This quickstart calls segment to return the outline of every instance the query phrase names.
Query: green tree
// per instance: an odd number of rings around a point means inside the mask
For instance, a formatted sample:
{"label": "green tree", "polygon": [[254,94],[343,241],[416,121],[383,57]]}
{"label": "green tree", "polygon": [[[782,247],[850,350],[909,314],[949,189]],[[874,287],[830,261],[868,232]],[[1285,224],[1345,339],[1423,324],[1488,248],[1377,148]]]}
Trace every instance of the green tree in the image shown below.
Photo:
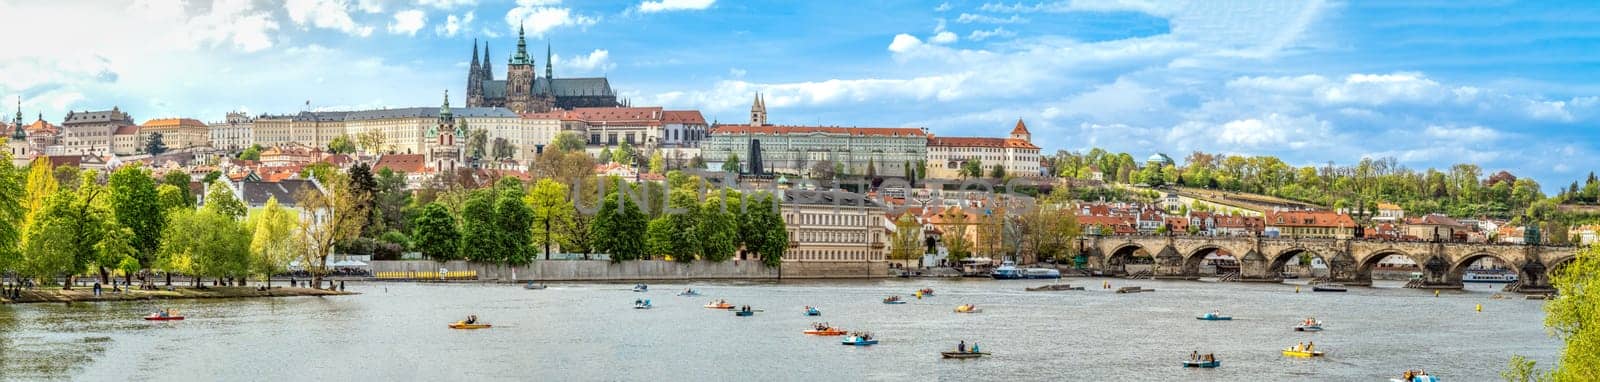
{"label": "green tree", "polygon": [[315,162],[302,168],[298,175],[302,179],[314,179],[325,184],[329,176],[339,171],[330,163],[326,162]]}
{"label": "green tree", "polygon": [[151,133],[145,143],[143,150],[145,153],[153,156],[160,155],[168,151],[168,149],[164,142],[163,134],[159,133]]}
{"label": "green tree", "polygon": [[21,171],[14,166],[10,152],[0,152],[0,274],[15,270],[21,259],[17,244],[21,242],[25,225],[25,217],[29,211],[24,210],[25,188],[25,179]]}
{"label": "green tree", "polygon": [[250,267],[250,247],[252,236],[241,223],[231,217],[209,209],[199,210],[175,210],[169,217],[168,225],[164,229],[158,264],[169,272],[176,271],[188,273],[193,277],[194,286],[201,286],[201,277],[240,277],[248,274]]}
{"label": "green tree", "polygon": [[597,155],[597,163],[604,164],[611,163],[613,155],[611,149],[608,147],[603,147]]}
{"label": "green tree", "polygon": [[963,162],[959,172],[960,176],[964,178],[981,178],[983,174],[983,167],[982,160],[978,158],[969,158],[967,161]]}
{"label": "green tree", "polygon": [[723,172],[734,173],[740,172],[741,165],[740,164],[740,159],[738,155],[730,153],[724,163],[722,164],[721,169]]}
{"label": "green tree", "polygon": [[744,208],[739,209],[739,236],[746,251],[763,262],[767,267],[775,267],[781,264],[782,258],[788,247],[788,235],[786,226],[778,209],[779,202],[773,194],[765,192],[760,192],[747,195],[742,203]]}
{"label": "green tree", "polygon": [[260,161],[260,154],[263,148],[259,145],[253,145],[244,150],[238,155],[238,159],[245,160],[256,161]]}
{"label": "green tree", "polygon": [[235,197],[231,189],[225,184],[221,182],[212,182],[208,188],[204,208],[234,219],[239,219],[244,218],[248,210],[244,203]]}
{"label": "green tree", "polygon": [[619,145],[618,149],[612,152],[612,162],[620,164],[632,166],[635,165],[635,159],[636,153],[634,148],[628,141],[624,141]]}
{"label": "green tree", "polygon": [[185,199],[184,191],[178,187],[168,184],[162,184],[157,187],[157,204],[164,214],[173,209],[188,209],[189,207]]}
{"label": "green tree", "polygon": [[497,237],[499,233],[495,225],[494,194],[485,190],[479,190],[472,193],[463,206],[461,217],[461,257],[470,261],[490,263],[495,261],[502,248],[498,248],[500,242]]}
{"label": "green tree", "polygon": [[134,257],[144,266],[151,266],[155,260],[154,255],[160,246],[160,241],[166,218],[166,214],[157,190],[155,181],[146,170],[139,166],[125,166],[113,172],[109,178],[110,199],[116,222],[121,226],[131,230],[133,237],[130,241],[135,250]]}
{"label": "green tree", "polygon": [[302,213],[296,236],[302,250],[298,257],[312,275],[314,288],[321,288],[323,276],[327,273],[326,262],[333,252],[335,245],[357,237],[366,223],[368,217],[364,211],[367,201],[364,194],[353,191],[349,177],[338,174],[332,174],[329,182],[324,182],[322,189],[303,189],[295,198]]}
{"label": "green tree", "polygon": [[177,187],[183,196],[184,206],[192,208],[195,204],[195,199],[190,190],[191,177],[185,172],[176,170],[164,172],[161,183]]}
{"label": "green tree", "polygon": [[1596,314],[1595,306],[1600,306],[1600,290],[1593,287],[1600,284],[1600,246],[1591,246],[1577,252],[1576,257],[1551,275],[1551,285],[1560,291],[1561,295],[1545,305],[1546,315],[1545,324],[1555,336],[1564,341],[1565,347],[1557,367],[1553,372],[1556,381],[1588,381],[1600,377],[1600,314]]}
{"label": "green tree", "polygon": [[909,211],[895,220],[895,230],[890,233],[890,250],[889,259],[907,261],[913,259],[918,259],[920,268],[920,260],[925,250],[921,233],[921,226]]}
{"label": "green tree", "polygon": [[275,197],[269,199],[263,207],[251,214],[246,221],[246,225],[251,233],[249,247],[251,258],[250,264],[254,273],[262,277],[262,281],[269,287],[273,275],[283,272],[295,255],[297,243],[293,235],[299,218],[295,212],[280,205]]}
{"label": "green tree", "polygon": [[703,235],[701,229],[708,228],[702,224],[702,212],[695,195],[693,191],[679,189],[671,192],[668,202],[669,206],[682,212],[664,216],[668,228],[666,254],[671,255],[675,261],[688,262],[693,260],[703,252],[702,245],[711,244],[705,241],[710,239],[710,235]]}
{"label": "green tree", "polygon": [[570,240],[559,228],[570,223],[575,213],[573,204],[568,194],[568,187],[553,179],[546,178],[537,180],[524,200],[532,214],[533,222],[531,232],[534,244],[543,246],[547,261],[553,250],[551,245],[558,245],[564,248],[570,245]]}
{"label": "green tree", "polygon": [[637,239],[645,237],[649,219],[647,215],[631,197],[621,197],[621,202],[616,215],[616,224],[613,229],[619,237],[611,243],[611,254],[614,260],[629,260],[642,259],[646,257],[646,249],[643,241]]}
{"label": "green tree", "polygon": [[327,148],[329,153],[336,154],[347,154],[354,153],[357,149],[356,145],[348,135],[339,135],[330,140]]}
{"label": "green tree", "polygon": [[941,238],[946,248],[948,258],[959,261],[972,255],[973,245],[971,239],[967,236],[971,225],[970,218],[961,207],[953,207],[940,214],[941,219],[940,226],[942,233]]}
{"label": "green tree", "polygon": [[[613,251],[614,244],[620,240],[617,235],[619,201],[617,193],[613,192],[605,196],[601,202],[589,225],[588,235],[591,249],[602,253],[609,253]],[[621,260],[613,253],[610,259],[614,262]]]}
{"label": "green tree", "polygon": [[459,258],[460,253],[458,245],[461,239],[461,235],[457,227],[457,222],[444,205],[438,202],[433,202],[426,205],[421,213],[412,223],[412,240],[416,250],[422,253],[425,257],[438,261],[447,261]]}
{"label": "green tree", "polygon": [[76,274],[85,270],[97,260],[99,251],[96,247],[104,236],[108,226],[114,224],[111,211],[102,199],[106,193],[103,187],[92,182],[97,177],[93,171],[87,171],[83,181],[76,191],[59,190],[48,199],[27,230],[22,249],[24,269],[27,274],[50,284],[57,275],[67,275],[67,283],[62,289],[70,289]]}
{"label": "green tree", "polygon": [[666,163],[665,159],[659,150],[652,152],[649,162],[649,173],[661,175],[665,173]]}
{"label": "green tree", "polygon": [[648,224],[647,230],[646,245],[648,254],[653,257],[660,256],[672,256],[672,238],[673,230],[668,216],[663,216],[652,220]]}
{"label": "green tree", "polygon": [[990,173],[990,177],[996,179],[1001,179],[1005,178],[1006,174],[1006,170],[1002,164],[995,164]]}
{"label": "green tree", "polygon": [[567,131],[558,133],[552,141],[551,146],[552,149],[568,152],[579,152],[583,151],[586,145],[585,141],[578,133]]}
{"label": "green tree", "polygon": [[472,158],[487,158],[488,150],[488,132],[486,129],[476,128],[468,132],[466,139],[467,155]]}
{"label": "green tree", "polygon": [[702,259],[713,262],[722,262],[731,259],[739,248],[739,238],[740,230],[737,212],[740,208],[737,196],[727,193],[721,193],[708,198],[699,209],[696,233],[702,237],[700,243]]}

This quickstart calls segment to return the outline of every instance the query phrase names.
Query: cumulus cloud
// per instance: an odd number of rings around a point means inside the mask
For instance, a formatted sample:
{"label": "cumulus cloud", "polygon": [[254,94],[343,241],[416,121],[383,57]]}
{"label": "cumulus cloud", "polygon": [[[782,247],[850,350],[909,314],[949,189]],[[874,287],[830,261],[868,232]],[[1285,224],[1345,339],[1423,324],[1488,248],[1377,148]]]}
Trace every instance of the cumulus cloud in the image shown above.
{"label": "cumulus cloud", "polygon": [[454,15],[448,15],[445,22],[435,27],[435,33],[439,35],[452,37],[458,35],[461,31],[469,29],[475,17],[474,11],[469,11],[460,16]]}
{"label": "cumulus cloud", "polygon": [[958,40],[958,36],[952,32],[946,31],[942,31],[935,34],[929,41],[930,43],[939,44],[947,44],[955,42]]}
{"label": "cumulus cloud", "polygon": [[895,36],[888,47],[889,52],[902,53],[910,51],[922,45],[922,41],[919,39],[911,35],[902,33]]}
{"label": "cumulus cloud", "polygon": [[1501,135],[1498,131],[1482,126],[1476,126],[1459,127],[1435,125],[1430,125],[1424,131],[1424,135],[1430,138],[1445,140],[1473,142],[1487,142],[1499,139]]}
{"label": "cumulus cloud", "polygon": [[636,8],[639,13],[652,13],[670,11],[693,10],[703,10],[712,6],[716,0],[652,0],[641,2]]}
{"label": "cumulus cloud", "polygon": [[476,5],[478,1],[476,0],[417,0],[417,5],[429,6],[438,9],[452,9],[463,6],[469,6]]}
{"label": "cumulus cloud", "polygon": [[533,36],[541,36],[554,29],[562,27],[585,27],[596,24],[599,20],[594,17],[576,14],[569,8],[560,7],[562,0],[517,0],[517,6],[509,10],[505,16],[506,23],[514,29],[520,26],[526,29],[527,33]]}
{"label": "cumulus cloud", "polygon": [[560,55],[553,56],[554,65],[561,68],[563,73],[572,73],[585,74],[602,73],[610,70],[614,68],[615,64],[610,61],[608,50],[602,49],[595,49],[588,54],[569,59]]}
{"label": "cumulus cloud", "polygon": [[426,25],[427,21],[426,14],[420,10],[413,9],[394,13],[392,21],[387,27],[388,32],[395,34],[401,34],[413,36]]}
{"label": "cumulus cloud", "polygon": [[366,37],[372,33],[374,27],[357,24],[349,14],[350,4],[345,0],[287,0],[284,4],[285,10],[291,21],[304,28],[311,27],[336,30],[354,36]]}
{"label": "cumulus cloud", "polygon": [[934,8],[934,12],[943,12],[948,11],[953,8],[949,2],[944,2]]}

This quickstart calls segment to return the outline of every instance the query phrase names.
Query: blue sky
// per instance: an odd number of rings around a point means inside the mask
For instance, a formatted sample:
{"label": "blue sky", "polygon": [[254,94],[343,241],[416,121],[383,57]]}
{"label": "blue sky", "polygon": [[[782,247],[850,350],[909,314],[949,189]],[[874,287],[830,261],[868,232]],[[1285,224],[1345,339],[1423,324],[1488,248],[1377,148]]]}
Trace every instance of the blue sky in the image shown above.
{"label": "blue sky", "polygon": [[926,127],[941,135],[1004,135],[1019,116],[1028,122],[1037,142],[1050,151],[1101,147],[1142,157],[1158,150],[1180,158],[1191,151],[1278,155],[1293,164],[1350,163],[1364,156],[1393,156],[1414,169],[1468,162],[1538,178],[1549,192],[1600,167],[1600,111],[1600,6],[1590,2],[1410,1],[943,1],[483,0],[140,0],[123,2],[0,0],[2,45],[0,50],[0,110],[9,116],[20,93],[25,114],[59,122],[65,111],[120,107],[141,120],[175,115],[217,121],[227,110],[280,113],[304,108],[335,109],[436,105],[447,88],[459,106],[473,38],[490,42],[501,78],[518,22],[526,26],[540,66],[545,41],[555,46],[557,76],[609,75],[612,84],[635,104],[700,109],[712,120],[743,120],[754,92],[764,92],[775,123]]}

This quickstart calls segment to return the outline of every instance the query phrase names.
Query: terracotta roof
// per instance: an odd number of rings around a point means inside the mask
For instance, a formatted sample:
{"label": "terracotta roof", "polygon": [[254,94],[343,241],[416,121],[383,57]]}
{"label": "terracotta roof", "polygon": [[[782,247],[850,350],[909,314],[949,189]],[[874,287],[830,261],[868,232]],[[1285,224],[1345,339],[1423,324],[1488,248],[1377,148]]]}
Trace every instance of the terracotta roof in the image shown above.
{"label": "terracotta roof", "polygon": [[1379,203],[1377,207],[1380,210],[1401,210],[1401,207],[1395,204],[1389,203]]}
{"label": "terracotta roof", "polygon": [[1032,149],[1039,149],[1039,147],[1035,146],[1028,142],[1019,139],[1001,138],[973,137],[929,137],[928,146],[955,147],[980,147],[1003,148]]}
{"label": "terracotta roof", "polygon": [[1349,215],[1328,211],[1269,211],[1266,216],[1266,224],[1271,226],[1288,227],[1312,227],[1353,228],[1357,225]]}
{"label": "terracotta roof", "polygon": [[62,155],[58,156],[48,156],[47,158],[50,163],[52,168],[66,166],[79,167],[82,161],[82,157],[77,155]]}
{"label": "terracotta roof", "polygon": [[689,124],[695,124],[704,125],[706,122],[702,114],[696,110],[668,110],[663,112],[662,119],[666,123]]}
{"label": "terracotta roof", "polygon": [[141,126],[127,125],[122,126],[118,126],[112,135],[137,135],[140,130]]}
{"label": "terracotta roof", "polygon": [[375,171],[388,167],[391,171],[406,173],[419,173],[423,171],[425,164],[425,157],[421,154],[392,154],[382,156],[372,168]]}
{"label": "terracotta roof", "polygon": [[772,135],[785,134],[805,134],[812,133],[860,136],[872,135],[879,136],[914,137],[927,137],[927,134],[918,128],[885,128],[863,127],[837,127],[815,126],[775,126],[717,125],[711,129],[711,134],[768,134]]}
{"label": "terracotta roof", "polygon": [[162,118],[158,119],[152,119],[145,122],[142,126],[147,127],[192,127],[205,128],[208,126],[199,120],[189,118]]}
{"label": "terracotta roof", "polygon": [[659,123],[662,118],[663,112],[662,107],[618,107],[614,108],[574,108],[569,113],[576,118],[592,122],[605,122],[612,124],[632,122],[636,123],[655,122]]}
{"label": "terracotta roof", "polygon": [[45,120],[39,119],[31,124],[24,126],[24,130],[30,135],[42,133],[53,135],[59,133],[59,127],[51,124]]}
{"label": "terracotta roof", "polygon": [[1455,227],[1461,227],[1465,226],[1454,219],[1438,214],[1429,214],[1418,218],[1414,218],[1406,219],[1406,223],[1412,225],[1431,225]]}
{"label": "terracotta roof", "polygon": [[1023,134],[1032,135],[1026,127],[1022,119],[1019,118],[1014,128],[1011,133],[1013,135]]}
{"label": "terracotta roof", "polygon": [[325,162],[338,167],[342,167],[354,161],[350,156],[343,154],[337,154],[333,155],[330,155],[321,159],[317,162]]}

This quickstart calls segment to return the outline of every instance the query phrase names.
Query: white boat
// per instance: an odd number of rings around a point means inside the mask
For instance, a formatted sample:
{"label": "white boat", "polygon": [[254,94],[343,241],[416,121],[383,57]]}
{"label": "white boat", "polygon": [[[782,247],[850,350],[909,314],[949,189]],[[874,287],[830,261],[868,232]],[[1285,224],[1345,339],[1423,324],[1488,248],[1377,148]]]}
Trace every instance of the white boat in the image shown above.
{"label": "white boat", "polygon": [[1023,278],[1028,279],[1057,279],[1061,277],[1060,273],[1057,269],[1043,268],[1027,268],[1022,271]]}
{"label": "white boat", "polygon": [[1015,267],[1014,263],[1010,261],[1004,261],[1002,265],[991,272],[991,277],[995,279],[1020,279],[1024,277],[1021,271]]}
{"label": "white boat", "polygon": [[1462,282],[1485,283],[1513,283],[1518,281],[1518,274],[1509,270],[1469,269],[1463,275]]}

